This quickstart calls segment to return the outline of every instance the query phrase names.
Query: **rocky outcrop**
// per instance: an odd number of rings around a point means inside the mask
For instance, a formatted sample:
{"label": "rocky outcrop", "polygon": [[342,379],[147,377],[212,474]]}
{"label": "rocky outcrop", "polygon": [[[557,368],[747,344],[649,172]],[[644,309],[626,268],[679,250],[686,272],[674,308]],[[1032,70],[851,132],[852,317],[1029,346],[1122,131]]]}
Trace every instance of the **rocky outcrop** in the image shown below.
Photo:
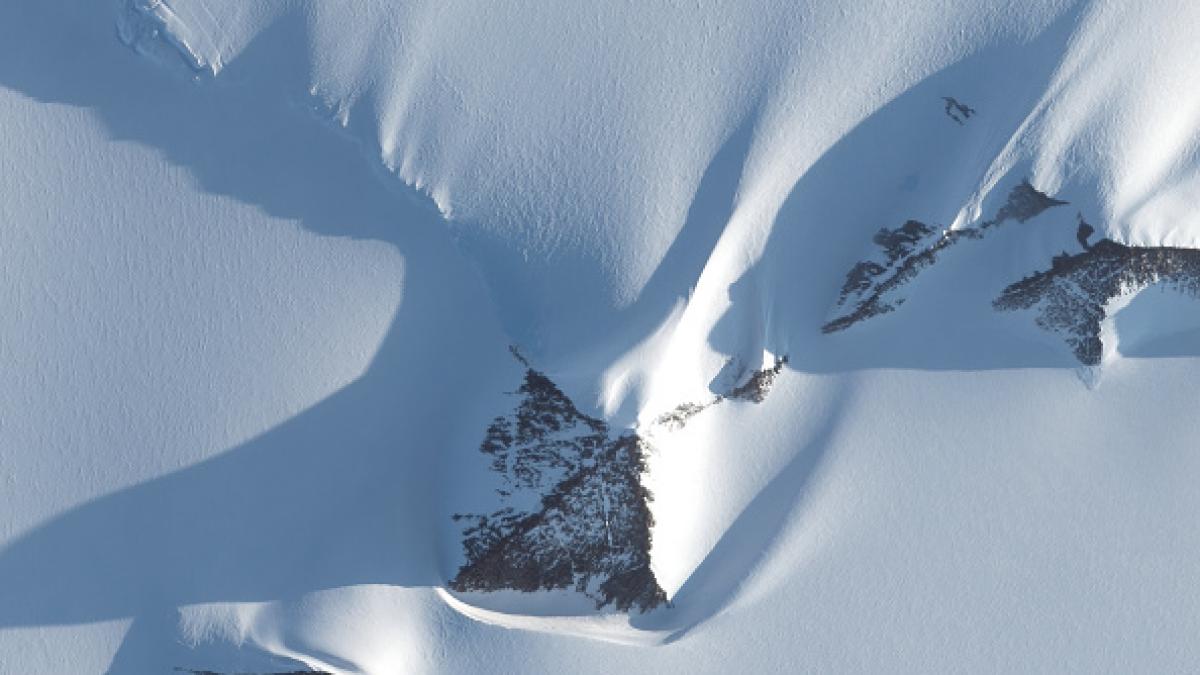
{"label": "rocky outcrop", "polygon": [[788,361],[788,357],[784,355],[776,358],[771,367],[758,370],[752,373],[745,383],[732,389],[724,394],[724,399],[742,400],[756,403],[760,403],[764,401],[772,388],[776,379]]}
{"label": "rocky outcrop", "polygon": [[[526,368],[522,385],[512,394],[519,399],[512,413],[493,419],[479,448],[500,480],[500,507],[488,514],[456,514],[453,519],[463,525],[463,544],[466,561],[448,585],[457,592],[512,590],[527,592],[571,588],[592,598],[598,609],[611,605],[621,611],[646,611],[667,602],[650,566],[652,516],[649,507],[652,497],[642,483],[649,443],[635,431],[615,432],[603,421],[585,414],[543,373],[536,370],[514,349],[513,354]],[[764,401],[788,359],[782,356],[707,403],[685,403],[656,419],[650,427],[682,428],[691,417],[726,400]]]}
{"label": "rocky outcrop", "polygon": [[778,376],[788,361],[788,356],[777,356],[772,366],[754,371],[744,383],[733,387],[704,403],[686,402],[657,417],[651,424],[651,428],[664,428],[671,431],[682,429],[691,418],[706,410],[727,400],[742,400],[754,403],[760,403],[765,400]]}
{"label": "rocky outcrop", "polygon": [[1095,230],[1081,221],[1079,235],[1085,251],[1072,255],[1064,254],[1054,257],[1050,268],[1008,286],[992,304],[998,311],[1036,310],[1035,322],[1042,328],[1061,335],[1077,359],[1084,365],[1099,365],[1103,355],[1101,329],[1109,302],[1121,296],[1135,293],[1160,282],[1177,291],[1200,299],[1200,250],[1169,247],[1131,247],[1105,238],[1087,248],[1087,237]]}
{"label": "rocky outcrop", "polygon": [[1023,181],[1010,191],[1006,203],[998,209],[994,216],[975,227],[955,230],[938,230],[913,219],[896,229],[881,228],[872,239],[882,254],[875,259],[858,262],[848,273],[837,303],[839,309],[850,308],[825,324],[821,329],[826,333],[839,332],[867,319],[893,311],[906,300],[896,292],[913,279],[923,270],[933,265],[942,252],[964,240],[982,239],[989,229],[1008,221],[1025,222],[1052,207],[1068,203],[1050,197],[1034,188],[1028,181]]}
{"label": "rocky outcrop", "polygon": [[[581,413],[571,400],[544,374],[527,367],[522,385],[515,394],[520,400],[511,414],[494,418],[479,449],[491,459],[491,467],[501,478],[503,486],[498,492],[503,506],[490,514],[457,514],[454,519],[464,524],[463,539],[466,561],[448,586],[457,591],[540,590],[572,588],[591,597],[599,609],[610,604],[622,611],[646,611],[667,601],[650,568],[651,495],[641,482],[648,446],[635,432],[613,433],[605,422]],[[534,508],[517,508],[511,503],[535,502]]]}

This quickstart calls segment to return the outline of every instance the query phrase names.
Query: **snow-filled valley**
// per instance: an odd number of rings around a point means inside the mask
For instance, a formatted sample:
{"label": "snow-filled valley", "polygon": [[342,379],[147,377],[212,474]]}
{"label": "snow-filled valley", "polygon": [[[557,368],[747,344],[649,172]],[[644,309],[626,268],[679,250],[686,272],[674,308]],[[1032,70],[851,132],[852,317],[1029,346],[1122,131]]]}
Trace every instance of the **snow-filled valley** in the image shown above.
{"label": "snow-filled valley", "polygon": [[844,2],[831,0],[559,3],[353,0],[7,0],[0,7],[0,367],[0,673],[947,672],[1190,672],[1198,668],[1200,457],[1192,414],[1200,398],[1200,95],[1193,86],[1200,7],[1183,1]]}

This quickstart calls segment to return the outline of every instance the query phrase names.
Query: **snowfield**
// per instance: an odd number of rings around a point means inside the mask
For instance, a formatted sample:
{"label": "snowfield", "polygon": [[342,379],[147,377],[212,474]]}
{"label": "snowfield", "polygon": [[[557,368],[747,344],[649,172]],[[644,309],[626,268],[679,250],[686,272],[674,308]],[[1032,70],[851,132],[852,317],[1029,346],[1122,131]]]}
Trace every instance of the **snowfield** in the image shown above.
{"label": "snowfield", "polygon": [[1200,461],[1194,417],[1200,398],[1200,55],[1200,4],[1178,0],[899,1],[757,0],[718,3],[321,0],[13,0],[0,4],[0,363],[0,672],[22,673],[931,672],[1191,672],[1199,668]]}

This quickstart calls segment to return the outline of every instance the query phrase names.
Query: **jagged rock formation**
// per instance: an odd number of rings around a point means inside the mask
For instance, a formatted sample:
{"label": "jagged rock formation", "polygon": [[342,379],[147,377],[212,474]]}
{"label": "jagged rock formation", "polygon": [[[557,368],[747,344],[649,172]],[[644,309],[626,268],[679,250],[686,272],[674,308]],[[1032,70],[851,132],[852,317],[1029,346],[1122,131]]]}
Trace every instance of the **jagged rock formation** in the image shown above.
{"label": "jagged rock formation", "polygon": [[776,358],[772,366],[754,371],[744,384],[733,387],[705,403],[686,402],[656,418],[652,423],[652,428],[661,427],[671,431],[683,428],[691,418],[709,408],[730,399],[760,403],[765,400],[787,361],[788,357],[784,355]]}
{"label": "jagged rock formation", "polygon": [[[997,310],[1037,309],[1036,324],[1046,330],[1061,334],[1077,359],[1084,365],[1099,365],[1103,354],[1101,326],[1106,316],[1106,305],[1116,297],[1139,292],[1149,286],[1160,282],[1177,291],[1200,299],[1200,250],[1169,247],[1130,247],[1104,238],[1076,255],[1063,254],[1053,258],[1050,269],[1035,274],[1007,287],[993,304]],[[1085,245],[1092,228],[1081,221],[1080,235]]]}
{"label": "jagged rock formation", "polygon": [[[458,514],[454,519],[466,523],[463,543],[467,560],[449,585],[456,591],[490,591],[506,589],[526,591],[573,588],[595,600],[598,609],[611,604],[622,611],[651,609],[667,601],[650,568],[651,495],[641,482],[648,447],[636,433],[613,434],[606,423],[585,414],[545,375],[527,366],[523,384],[515,393],[521,400],[510,415],[498,417],[490,424],[480,450],[491,458],[491,467],[503,478],[504,487],[498,491],[505,506],[489,514]],[[535,507],[522,509],[510,505],[520,497],[533,497]]]}
{"label": "jagged rock formation", "polygon": [[1034,188],[1026,179],[1010,191],[1006,202],[993,217],[972,228],[936,231],[926,224],[912,219],[897,229],[881,228],[872,239],[881,250],[882,258],[858,262],[848,273],[837,302],[838,309],[849,305],[852,309],[826,323],[821,329],[826,333],[840,332],[861,321],[893,311],[905,301],[903,297],[891,298],[893,292],[916,277],[922,270],[934,264],[941,252],[965,239],[982,239],[989,229],[1010,220],[1025,222],[1049,208],[1068,203],[1050,197]]}
{"label": "jagged rock formation", "polygon": [[960,125],[964,125],[966,120],[977,112],[972,108],[958,101],[952,97],[942,97],[945,104],[945,114]]}

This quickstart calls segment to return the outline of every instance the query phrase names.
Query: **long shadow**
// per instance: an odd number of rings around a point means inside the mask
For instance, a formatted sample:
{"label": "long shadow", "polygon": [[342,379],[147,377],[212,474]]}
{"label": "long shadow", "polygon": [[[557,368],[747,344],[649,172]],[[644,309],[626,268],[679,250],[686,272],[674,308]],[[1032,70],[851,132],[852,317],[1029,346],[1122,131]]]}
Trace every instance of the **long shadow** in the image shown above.
{"label": "long shadow", "polygon": [[[906,285],[907,302],[893,313],[875,317],[840,333],[821,334],[849,268],[877,251],[870,239],[880,227],[896,227],[909,218],[947,227],[1045,91],[1083,11],[1075,5],[1027,43],[998,43],[926,77],[862,121],[830,147],[798,181],[777,214],[761,259],[738,281],[748,289],[729,311],[731,321],[760,324],[763,334],[753,338],[775,353],[790,355],[789,367],[807,373],[831,373],[880,368],[935,370],[974,370],[1072,367],[1070,356],[1009,327],[1014,316],[993,312],[991,302],[1005,285],[1034,270],[1020,267],[1044,254],[1046,264],[1075,229],[1075,210],[1070,206],[1046,212],[1037,222],[1005,224],[981,241],[968,241],[944,253],[937,263]],[[943,96],[957,96],[979,111],[962,125],[944,115]],[[1010,184],[1002,182],[991,201],[1002,199]],[[716,344],[729,329],[725,325],[713,337]],[[990,215],[998,204],[986,203],[984,215]],[[1008,179],[1014,183],[1025,177],[1018,171]]]}
{"label": "long shadow", "polygon": [[[307,91],[307,23],[299,10],[285,13],[257,37],[219,77],[191,76],[184,66],[159,65],[120,44],[116,34],[117,3],[76,0],[19,0],[0,4],[0,84],[41,101],[87,108],[100,118],[114,139],[147,145],[162,153],[168,161],[187,168],[205,190],[252,204],[279,218],[295,219],[307,228],[328,235],[403,243],[397,224],[418,219],[422,224],[434,222],[435,207],[427,198],[393,180],[383,185],[361,152],[313,115],[298,109],[297,93]],[[374,181],[346,179],[371,175]]]}
{"label": "long shadow", "polygon": [[[831,147],[794,186],[776,219],[762,258],[729,287],[730,307],[707,336],[711,346],[737,363],[757,367],[763,349],[789,357],[788,368],[810,373],[843,372],[874,368],[961,370],[1072,366],[1070,358],[1036,343],[1002,351],[988,348],[1009,336],[993,334],[997,323],[989,322],[992,296],[978,294],[979,311],[960,317],[939,315],[939,302],[960,301],[986,284],[966,289],[943,283],[914,283],[914,290],[935,295],[909,324],[886,321],[829,337],[819,333],[846,271],[871,249],[871,237],[879,227],[894,227],[910,216],[945,223],[951,219],[1046,87],[1057,59],[1032,58],[1062,49],[1078,21],[1078,10],[1068,11],[1028,45],[997,46],[933,74],[869,116]],[[824,422],[816,436],[753,498],[675,595],[676,608],[633,620],[636,626],[672,631],[666,642],[678,640],[700,622],[723,610],[781,532],[791,512],[801,504],[839,421],[837,413]],[[990,82],[1018,101],[971,96],[983,112],[964,126],[942,116],[942,97],[985,91]],[[1037,247],[1019,239],[1054,239],[1014,229],[982,244],[1029,250]],[[978,257],[947,258],[941,279],[977,273]],[[1068,238],[1075,225],[1073,210],[1062,214]],[[895,222],[885,219],[912,210]],[[1008,104],[989,110],[986,103]]]}
{"label": "long shadow", "polygon": [[[677,641],[699,623],[722,611],[736,595],[739,588],[753,568],[764,559],[770,547],[782,532],[792,512],[803,503],[806,490],[822,461],[832,435],[838,428],[842,406],[835,403],[831,408],[836,412],[824,420],[814,436],[749,502],[675,595],[674,600],[676,607],[633,619],[632,624],[645,629],[670,630],[666,643]],[[839,392],[834,398],[839,399],[844,395]]]}
{"label": "long shadow", "polygon": [[[697,187],[684,222],[672,243],[634,302],[607,315],[602,340],[583,340],[576,351],[570,354],[570,362],[550,364],[566,370],[581,370],[590,374],[600,372],[651,334],[679,303],[687,300],[732,215],[745,162],[749,155],[755,127],[759,118],[759,106],[755,105],[730,134],[710,160]],[[624,399],[619,410],[611,412],[610,417],[616,424],[631,424],[636,419],[640,402],[631,396]],[[580,403],[590,406],[592,401],[581,398]]]}
{"label": "long shadow", "polygon": [[456,320],[433,322],[419,295],[440,295],[435,287],[407,294],[392,330],[366,374],[349,386],[257,438],[202,463],[95,500],[58,517],[0,550],[0,626],[79,623],[136,615],[148,609],[146,603],[174,606],[203,602],[268,600],[352,584],[434,585],[440,583],[431,543],[436,540],[436,479],[444,438],[432,420],[453,404],[455,391],[475,384],[441,372],[439,357],[458,358],[458,363],[487,372],[486,354],[469,335],[478,328]]}
{"label": "long shadow", "polygon": [[[386,240],[406,255],[404,301],[367,373],[349,386],[261,436],[193,467],[108,495],[66,512],[0,549],[0,627],[67,624],[136,616],[135,626],[155,623],[181,605],[206,602],[276,600],[327,588],[366,583],[418,586],[438,584],[436,480],[447,432],[429,424],[457,406],[459,392],[488,388],[506,343],[475,274],[420,196],[384,186],[356,147],[286,102],[304,86],[306,27],[298,12],[287,13],[224,71],[220,81],[192,83],[139,57],[116,43],[112,27],[114,4],[81,0],[18,0],[0,3],[0,84],[39,100],[93,109],[115,138],[146,144],[189,170],[206,190],[250,203],[323,234]],[[928,100],[936,117],[942,95],[951,95],[983,59],[997,72],[1019,47],[979,56],[938,73],[878,111],[841,140],[800,180],[780,215],[763,258],[733,299],[763,313],[761,342],[802,371],[819,372],[875,367],[986,368],[1063,365],[1055,359],[981,354],[949,359],[922,344],[880,350],[831,348],[817,330],[846,268],[881,225],[864,205],[878,176],[863,168],[863,185],[843,185],[873,148],[884,147],[902,155],[910,146],[896,143]],[[752,113],[710,162],[684,227],[638,301],[622,318],[632,337],[663,316],[695,281],[728,219],[758,113]],[[755,499],[687,583],[679,598],[711,593],[717,608],[726,602],[736,581],[722,570],[747,567],[776,530],[820,458],[820,436]],[[961,148],[948,140],[942,173],[925,171],[941,193],[961,194],[981,170],[973,155],[1004,141],[984,135]],[[810,246],[818,214],[839,212],[838,225],[861,217],[859,229],[821,235],[828,246]],[[1075,17],[1069,13],[1034,42],[1034,50],[1058,48],[1069,36]],[[1049,69],[1031,66],[1023,87],[1031,100],[1044,89]],[[131,659],[112,668],[135,670]]]}
{"label": "long shadow", "polygon": [[[570,274],[554,275],[556,285],[569,284],[577,306],[590,308],[587,316],[572,317],[546,346],[535,330],[549,321],[533,307],[516,307],[510,298],[495,298],[502,307],[506,330],[543,366],[555,372],[599,372],[634,347],[657,328],[678,302],[687,300],[732,215],[739,186],[761,112],[759,103],[753,104],[717,149],[705,168],[679,231],[633,302],[622,308],[610,308],[606,299],[595,294],[601,284],[590,271],[593,264],[582,259],[575,261]],[[459,240],[467,255],[489,261],[485,273],[491,287],[520,292],[521,285],[527,283],[528,268],[509,242],[494,240],[486,231],[477,231]],[[613,416],[620,422],[630,422],[635,416],[636,401],[629,398]],[[580,404],[590,406],[592,402],[581,397]],[[559,382],[569,389],[571,382]],[[564,354],[561,345],[570,345]]]}
{"label": "long shadow", "polygon": [[[1043,92],[1057,60],[1044,63],[1018,57],[1018,50],[1037,54],[1062,48],[1079,18],[1069,11],[1028,45],[995,47],[935,73],[868,117],[830,148],[796,184],[776,219],[763,258],[729,287],[730,307],[711,330],[708,343],[739,368],[756,368],[763,349],[789,357],[788,368],[810,373],[842,372],[873,368],[959,370],[1071,366],[1070,359],[1036,343],[1005,351],[987,348],[1006,337],[992,334],[996,324],[987,322],[992,296],[980,295],[978,313],[955,317],[938,316],[937,300],[913,325],[921,327],[920,335],[906,334],[903,325],[887,324],[829,337],[819,332],[848,267],[870,251],[872,234],[880,227],[899,225],[882,217],[912,208],[914,217],[950,219]],[[836,414],[824,422],[818,434],[749,503],[675,595],[676,608],[633,620],[636,626],[672,630],[667,642],[679,639],[700,622],[725,609],[752,568],[762,559],[805,493],[840,422]],[[1023,99],[963,126],[943,116],[942,97],[987,85],[987,78]],[[968,290],[925,284],[919,289],[952,300],[962,299]],[[961,260],[947,260],[945,277],[976,272]],[[984,243],[1010,247],[1024,232]],[[941,142],[930,145],[925,139],[938,136],[938,125],[944,126]],[[1067,228],[1074,229],[1073,212],[1063,213]],[[909,193],[925,188],[934,198]]]}
{"label": "long shadow", "polygon": [[670,312],[678,301],[686,300],[701,274],[733,213],[737,192],[751,147],[759,113],[757,104],[722,144],[710,161],[698,184],[683,225],[634,303],[618,312],[613,323],[616,328],[615,335],[606,335],[601,361],[607,363],[626,352],[653,330]]}
{"label": "long shadow", "polygon": [[437,421],[456,406],[461,391],[488,390],[497,363],[506,363],[505,343],[479,280],[422,197],[385,186],[358,148],[288,101],[294,92],[304,91],[296,65],[306,63],[295,51],[307,44],[300,15],[286,15],[252,44],[221,78],[234,82],[190,81],[123,48],[113,33],[115,3],[56,0],[0,2],[0,84],[42,101],[91,108],[116,139],[147,144],[190,171],[206,191],[238,199],[325,235],[381,240],[397,247],[405,258],[403,301],[368,370],[352,384],[260,436],[204,462],[75,507],[0,548],[0,627],[71,624],[134,616],[133,628],[112,672],[139,672],[140,645],[180,606],[194,603],[290,599],[317,590],[365,583],[428,587],[441,583],[435,549],[439,524],[437,478],[451,431]]}

